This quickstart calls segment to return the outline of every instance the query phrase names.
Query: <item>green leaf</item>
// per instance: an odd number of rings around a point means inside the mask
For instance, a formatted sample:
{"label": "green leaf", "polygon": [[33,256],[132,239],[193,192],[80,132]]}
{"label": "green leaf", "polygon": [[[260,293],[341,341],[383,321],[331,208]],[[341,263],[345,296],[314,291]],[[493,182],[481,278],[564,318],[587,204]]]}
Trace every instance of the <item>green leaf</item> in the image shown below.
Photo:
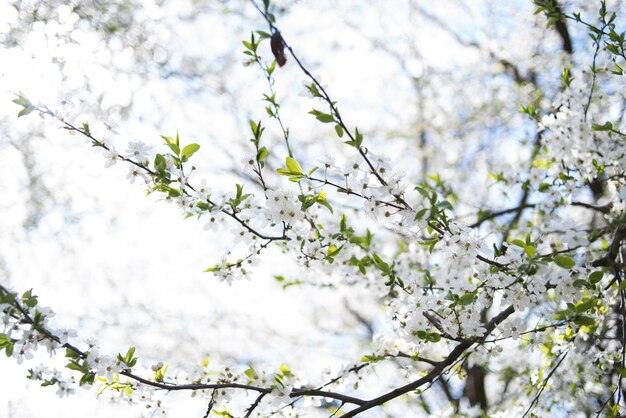
{"label": "green leaf", "polygon": [[439,201],[438,206],[443,209],[453,210],[453,208],[450,202],[446,200],[444,200],[440,202]]}
{"label": "green leaf", "polygon": [[589,282],[593,285],[595,285],[602,280],[604,273],[601,271],[595,271],[590,274],[588,278]]}
{"label": "green leaf", "polygon": [[177,145],[178,139],[178,133],[176,139],[166,136],[162,136],[162,137],[165,141],[167,146],[173,151],[176,156],[180,155],[180,149],[178,143]]}
{"label": "green leaf", "polygon": [[609,121],[601,125],[599,124],[593,124],[592,126],[592,130],[595,131],[609,131],[613,129],[613,126],[611,122]]}
{"label": "green leaf", "polygon": [[416,190],[425,198],[429,200],[430,200],[431,197],[429,191],[424,188],[420,186],[415,186],[415,190]]}
{"label": "green leaf", "polygon": [[305,85],[312,97],[314,97],[321,98],[322,96],[315,83],[310,83],[312,84],[305,84]]}
{"label": "green leaf", "polygon": [[528,246],[524,246],[524,249],[527,254],[529,257],[533,257],[536,253],[536,248],[532,245],[526,245]]}
{"label": "green leaf", "polygon": [[95,374],[93,373],[85,373],[81,378],[79,382],[79,386],[86,385],[93,385],[95,378]]}
{"label": "green leaf", "polygon": [[166,160],[163,155],[159,154],[156,154],[154,163],[154,167],[156,171],[160,173],[164,173],[167,169],[167,165]]}
{"label": "green leaf", "polygon": [[258,377],[256,372],[255,372],[254,368],[250,367],[248,369],[244,371],[244,373],[248,378],[251,381],[249,382],[254,382],[257,378]]}
{"label": "green leaf", "polygon": [[583,326],[594,326],[596,321],[592,318],[588,316],[580,315],[580,316],[575,317],[573,322],[578,325]]}
{"label": "green leaf", "polygon": [[267,148],[264,146],[257,151],[256,159],[258,162],[262,162],[268,155],[269,154]]}
{"label": "green leaf", "polygon": [[7,292],[3,291],[5,290],[0,289],[0,303],[6,303],[11,304],[15,302],[15,298],[17,297],[17,293]]}
{"label": "green leaf", "polygon": [[219,416],[221,416],[227,418],[233,418],[235,417],[231,414],[225,409],[224,410],[218,411],[213,411],[213,413]]}
{"label": "green leaf", "polygon": [[267,71],[268,75],[270,75],[275,71],[276,65],[276,61],[272,61],[272,63],[267,67]]}
{"label": "green leaf", "polygon": [[193,143],[188,145],[183,148],[181,155],[183,159],[184,160],[189,159],[193,154],[199,150],[200,146],[201,145]]}
{"label": "green leaf", "polygon": [[573,268],[576,264],[574,260],[570,257],[569,256],[559,255],[554,258],[554,262],[560,267],[564,268],[565,269],[569,269]]}
{"label": "green leaf", "polygon": [[82,372],[84,371],[85,367],[77,362],[78,361],[73,360],[69,362],[65,367],[71,370]]}
{"label": "green leaf", "polygon": [[355,128],[355,146],[356,148],[360,148],[362,144],[363,140],[363,135],[359,132],[358,128]]}
{"label": "green leaf", "polygon": [[260,39],[264,39],[271,38],[271,35],[265,31],[257,30],[256,32],[260,37]]}
{"label": "green leaf", "polygon": [[333,257],[337,255],[340,251],[342,247],[338,247],[334,244],[332,244],[328,247],[327,252],[327,257]]}
{"label": "green leaf", "polygon": [[389,265],[381,259],[379,255],[375,253],[372,256],[372,260],[376,267],[382,271],[385,272],[389,272],[390,270]]}
{"label": "green leaf", "polygon": [[34,308],[38,303],[37,299],[38,297],[37,296],[32,294],[32,289],[29,290],[23,293],[22,297],[23,303],[27,306],[31,308]]}
{"label": "green leaf", "polygon": [[518,102],[519,108],[519,112],[522,113],[526,114],[532,118],[534,119],[538,119],[539,113],[538,115],[538,110],[534,108],[535,107],[531,104],[526,105],[528,106],[523,106],[523,104],[519,103]]}
{"label": "green leaf", "polygon": [[474,292],[470,292],[472,293],[467,293],[460,297],[458,301],[461,305],[465,306],[471,304],[477,299],[477,294]]}
{"label": "green leaf", "polygon": [[28,115],[29,114],[35,110],[37,110],[33,107],[24,107],[18,114],[18,118],[24,116]]}
{"label": "green leaf", "polygon": [[12,102],[16,104],[24,107],[29,106],[31,106],[31,103],[23,94],[19,93],[21,94],[17,95],[17,98],[12,101]]}
{"label": "green leaf", "polygon": [[91,133],[88,121],[86,121],[81,124],[81,128],[83,132],[84,133],[89,136],[91,136]]}
{"label": "green leaf", "polygon": [[343,128],[338,124],[336,125],[335,126],[335,130],[337,134],[340,138],[343,137],[344,133]]}
{"label": "green leaf", "polygon": [[525,242],[519,239],[516,239],[511,241],[511,244],[518,246],[522,248],[525,248],[526,246]]}
{"label": "green leaf", "polygon": [[292,371],[291,370],[287,365],[283,364],[282,363],[279,367],[279,370],[283,376],[290,376],[292,375]]}
{"label": "green leaf", "polygon": [[541,183],[538,187],[538,191],[544,193],[542,192],[546,192],[551,189],[551,185],[547,183]]}
{"label": "green leaf", "polygon": [[569,87],[571,82],[573,79],[568,68],[564,68],[561,77],[561,81],[565,87]]}
{"label": "green leaf", "polygon": [[23,108],[17,115],[19,119],[19,117],[27,115],[32,112],[36,110],[36,108],[23,94],[19,94],[17,98],[12,101],[14,103],[18,105],[23,107]]}
{"label": "green leaf", "polygon": [[319,199],[315,202],[325,207],[332,213],[333,213],[333,209],[329,202],[328,201],[324,199],[325,200],[319,200]]}
{"label": "green leaf", "polygon": [[330,123],[335,121],[334,117],[332,115],[328,114],[321,114],[316,117],[318,120],[324,123]]}
{"label": "green leaf", "polygon": [[365,355],[361,357],[360,361],[364,363],[369,363],[367,362],[375,363],[380,361],[384,359],[384,356],[380,356],[375,354],[370,354],[372,355]]}
{"label": "green leaf", "polygon": [[136,364],[137,360],[137,359],[134,355],[135,351],[135,347],[131,346],[127,351],[127,352],[123,358],[121,354],[117,355],[118,360],[126,365],[130,368],[131,368]]}
{"label": "green leaf", "polygon": [[309,112],[311,114],[315,116],[317,120],[318,120],[324,123],[328,123],[335,122],[335,117],[331,114],[327,114],[317,110],[313,109],[313,110]]}
{"label": "green leaf", "polygon": [[582,313],[594,307],[596,303],[596,299],[586,299],[576,304],[575,309],[576,313]]}
{"label": "green leaf", "polygon": [[284,176],[288,176],[289,177],[289,181],[295,182],[299,182],[304,176],[303,174],[294,173],[289,170],[287,170],[282,168],[278,168],[277,171],[280,174]]}
{"label": "green leaf", "polygon": [[299,195],[298,198],[301,203],[302,201],[302,210],[305,210],[312,206],[315,202],[317,200],[315,196],[311,195]]}
{"label": "green leaf", "polygon": [[11,357],[13,353],[14,349],[14,343],[7,345],[5,349],[5,353],[7,357]]}
{"label": "green leaf", "polygon": [[80,357],[80,355],[76,352],[73,350],[69,348],[66,348],[65,355],[65,357],[72,359],[79,359]]}
{"label": "green leaf", "polygon": [[[255,140],[257,143],[260,137],[260,133],[262,133],[264,129],[261,125],[261,121],[258,122],[258,123],[253,120],[250,120],[249,123],[252,131],[255,137]],[[272,102],[271,101],[268,96],[268,101]]]}
{"label": "green leaf", "polygon": [[536,253],[536,249],[534,245],[532,243],[530,239],[530,236],[527,236],[525,241],[519,239],[515,239],[511,241],[510,240],[510,244],[523,248],[526,253],[529,257],[533,257]]}
{"label": "green leaf", "polygon": [[168,365],[164,363],[161,367],[156,370],[155,371],[154,379],[158,382],[163,382],[167,371]]}
{"label": "green leaf", "polygon": [[292,173],[297,174],[304,174],[302,169],[298,162],[293,158],[287,156],[286,161],[286,166],[288,170]]}
{"label": "green leaf", "polygon": [[0,333],[0,349],[4,349],[5,351],[6,356],[9,357],[12,355],[14,346],[14,342],[5,334]]}
{"label": "green leaf", "polygon": [[586,280],[581,279],[577,279],[573,281],[573,286],[579,288],[583,287],[587,287],[588,283]]}
{"label": "green leaf", "polygon": [[550,158],[542,156],[537,156],[532,162],[532,166],[535,167],[539,168],[543,170],[547,170],[553,166],[555,162],[554,158]]}
{"label": "green leaf", "polygon": [[421,220],[424,216],[429,210],[428,208],[422,208],[421,210],[417,211],[414,219],[417,220]]}
{"label": "green leaf", "polygon": [[133,347],[131,346],[127,351],[126,355],[125,357],[127,361],[131,361],[129,360],[132,359],[132,358],[135,352],[135,347]]}

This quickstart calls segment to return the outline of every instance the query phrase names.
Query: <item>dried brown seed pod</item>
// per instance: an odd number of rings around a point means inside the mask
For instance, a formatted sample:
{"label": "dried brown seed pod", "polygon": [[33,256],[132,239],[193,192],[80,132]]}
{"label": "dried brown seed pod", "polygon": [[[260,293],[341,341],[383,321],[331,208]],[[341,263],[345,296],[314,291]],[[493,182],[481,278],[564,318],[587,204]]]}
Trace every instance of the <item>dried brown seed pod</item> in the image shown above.
{"label": "dried brown seed pod", "polygon": [[284,66],[286,62],[286,57],[284,49],[284,42],[282,37],[279,31],[275,31],[271,38],[271,49],[276,61],[280,67]]}

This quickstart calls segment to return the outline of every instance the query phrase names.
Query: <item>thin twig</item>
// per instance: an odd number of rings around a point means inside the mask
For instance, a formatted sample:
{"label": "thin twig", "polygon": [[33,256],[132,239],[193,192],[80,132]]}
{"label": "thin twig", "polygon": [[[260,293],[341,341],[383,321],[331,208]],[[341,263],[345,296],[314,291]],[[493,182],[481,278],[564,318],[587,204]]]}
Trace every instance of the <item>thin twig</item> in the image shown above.
{"label": "thin twig", "polygon": [[250,407],[246,410],[246,415],[245,413],[244,418],[246,418],[250,417],[255,408],[259,405],[261,401],[267,394],[268,393],[261,393],[256,399]]}
{"label": "thin twig", "polygon": [[208,418],[215,404],[217,390],[215,389],[212,391],[211,398],[208,405],[207,410],[203,418]]}
{"label": "thin twig", "polygon": [[561,364],[567,355],[569,351],[565,351],[565,352],[554,367],[551,370],[544,380],[540,389],[532,401],[525,413],[523,414],[522,418],[525,418],[535,405],[538,401],[540,396],[547,385],[549,380]]}

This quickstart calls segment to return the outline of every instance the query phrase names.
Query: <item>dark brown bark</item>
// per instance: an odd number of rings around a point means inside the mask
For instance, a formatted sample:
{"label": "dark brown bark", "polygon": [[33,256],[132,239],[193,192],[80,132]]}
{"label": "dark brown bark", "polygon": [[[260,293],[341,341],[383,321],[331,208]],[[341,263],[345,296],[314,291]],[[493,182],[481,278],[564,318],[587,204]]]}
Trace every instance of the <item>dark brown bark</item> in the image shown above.
{"label": "dark brown bark", "polygon": [[485,384],[486,370],[481,366],[476,365],[466,370],[467,375],[466,379],[466,383],[463,394],[468,400],[471,406],[479,405],[482,411],[486,411],[488,406],[485,388]]}

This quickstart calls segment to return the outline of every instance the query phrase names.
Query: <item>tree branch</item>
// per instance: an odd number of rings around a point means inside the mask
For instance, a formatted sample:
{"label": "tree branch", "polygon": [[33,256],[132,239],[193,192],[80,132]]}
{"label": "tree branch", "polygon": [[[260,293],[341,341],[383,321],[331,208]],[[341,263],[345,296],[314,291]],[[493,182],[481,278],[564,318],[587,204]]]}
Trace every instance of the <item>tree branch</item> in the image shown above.
{"label": "tree branch", "polygon": [[[474,223],[469,225],[470,228],[475,228],[481,225],[485,222],[492,219],[508,214],[516,212],[521,209],[522,210],[536,207],[536,204],[532,203],[527,203],[526,205],[520,206],[488,212],[482,216]],[[572,202],[570,206],[575,206],[582,207],[599,212],[605,214],[611,213],[610,212],[612,205],[611,203],[601,206],[596,206],[588,203],[582,202]]]}
{"label": "tree branch", "polygon": [[[343,130],[350,139],[352,143],[357,143],[356,136],[347,126],[343,120],[337,107],[336,101],[332,100],[326,90],[322,85],[302,63],[290,45],[285,40],[281,35],[281,42],[288,51],[304,74],[309,78],[316,87],[320,94],[322,99],[329,105],[336,122]],[[361,156],[368,166],[371,174],[376,178],[381,185],[387,186],[388,184],[376,169],[371,161],[367,156],[367,148],[363,146],[355,146]],[[280,32],[270,17],[258,6],[254,0],[249,0],[266,21],[273,32]],[[404,200],[400,194],[392,195],[397,202],[401,204],[405,209],[412,210],[411,206]]]}
{"label": "tree branch", "polygon": [[495,327],[511,315],[514,311],[513,306],[510,306],[493,318],[485,325],[486,331],[484,335],[481,339],[472,339],[463,341],[452,350],[445,359],[432,368],[430,372],[421,378],[404,386],[395,389],[383,395],[366,402],[359,407],[341,416],[344,418],[349,418],[375,407],[383,404],[404,394],[412,391],[420,387],[437,379],[440,375],[447,367],[455,362],[468,349],[475,343],[481,342],[486,336],[492,332]]}
{"label": "tree branch", "polygon": [[[127,377],[140,383],[158,389],[172,391],[217,389],[237,389],[255,391],[262,394],[267,394],[271,392],[272,388],[257,387],[253,385],[230,382],[210,383],[175,384],[171,383],[151,381],[140,376],[132,372],[131,369],[124,369],[117,374]],[[47,329],[35,323],[26,309],[14,297],[13,305],[20,312],[23,322],[30,325],[45,338],[58,343],[60,347],[71,350],[83,359],[87,359],[87,353],[69,343],[61,344],[61,340],[55,335]],[[295,390],[290,393],[290,397],[306,396],[316,396],[334,399],[347,403],[358,405],[363,405],[366,401],[355,397],[324,390],[312,388],[303,388],[305,389]],[[0,284],[0,290],[8,294],[12,293],[6,288]],[[368,364],[365,363],[350,370],[358,370]]]}

